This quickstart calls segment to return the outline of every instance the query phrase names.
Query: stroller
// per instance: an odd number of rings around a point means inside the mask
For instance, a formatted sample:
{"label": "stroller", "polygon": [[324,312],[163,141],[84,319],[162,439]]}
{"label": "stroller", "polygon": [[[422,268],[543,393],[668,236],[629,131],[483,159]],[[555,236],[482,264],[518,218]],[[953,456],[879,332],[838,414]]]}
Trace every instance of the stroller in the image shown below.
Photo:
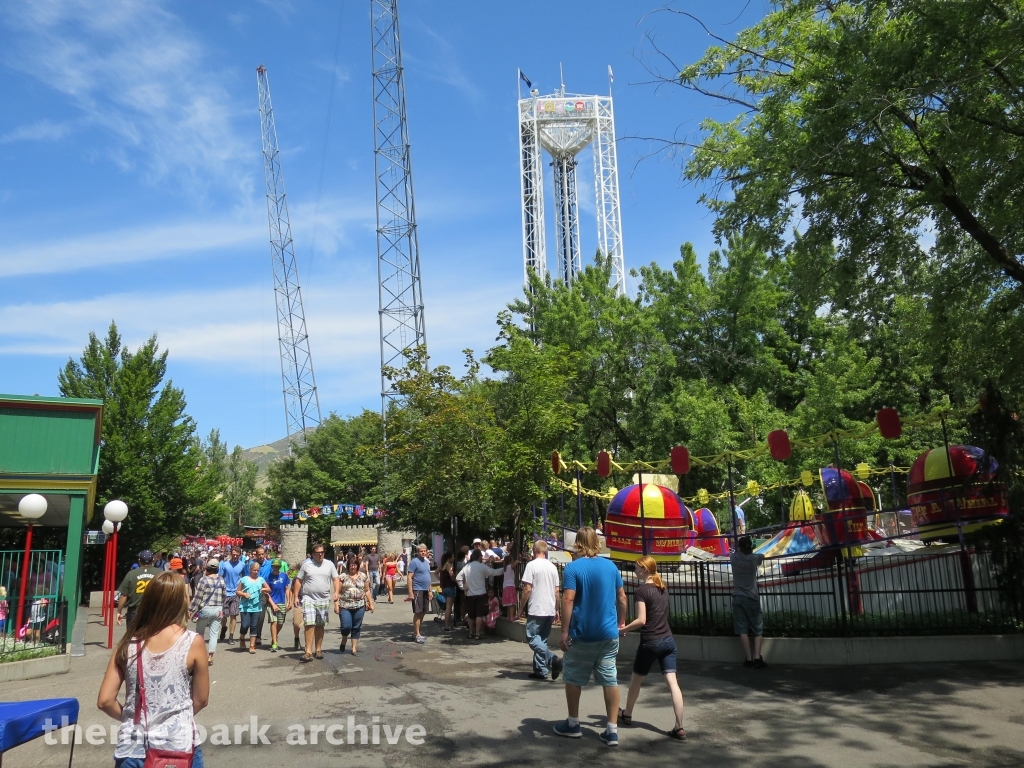
{"label": "stroller", "polygon": [[433,620],[437,623],[443,623],[446,604],[447,600],[443,593],[439,585],[433,585],[431,589],[431,609],[435,614]]}

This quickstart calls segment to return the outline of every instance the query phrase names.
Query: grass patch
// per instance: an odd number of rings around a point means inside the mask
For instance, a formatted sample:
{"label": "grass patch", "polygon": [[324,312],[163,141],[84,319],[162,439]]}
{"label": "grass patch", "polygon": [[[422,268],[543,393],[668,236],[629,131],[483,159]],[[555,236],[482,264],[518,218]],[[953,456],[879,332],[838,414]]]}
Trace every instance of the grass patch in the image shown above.
{"label": "grass patch", "polygon": [[16,641],[11,638],[0,639],[0,663],[28,660],[58,655],[60,651],[59,647],[50,645],[34,645],[20,641]]}

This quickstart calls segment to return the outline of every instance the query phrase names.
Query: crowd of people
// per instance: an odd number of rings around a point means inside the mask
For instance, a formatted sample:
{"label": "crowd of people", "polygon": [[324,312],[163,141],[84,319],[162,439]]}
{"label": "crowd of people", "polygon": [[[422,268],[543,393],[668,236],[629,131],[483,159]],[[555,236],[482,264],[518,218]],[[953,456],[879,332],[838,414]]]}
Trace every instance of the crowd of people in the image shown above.
{"label": "crowd of people", "polygon": [[[642,556],[635,561],[633,591],[635,618],[627,623],[627,598],[620,566],[600,554],[599,536],[595,528],[583,527],[576,534],[572,560],[561,572],[548,558],[549,542],[537,538],[517,582],[518,555],[508,547],[478,539],[456,552],[447,552],[436,567],[426,544],[417,545],[414,553],[380,556],[375,547],[338,554],[336,562],[326,558],[323,544],[315,545],[296,569],[259,547],[245,555],[238,548],[200,553],[190,574],[179,556],[155,558],[151,551],[139,552],[139,563],[121,582],[117,618],[130,624],[107,668],[98,701],[99,708],[122,721],[124,740],[119,739],[116,758],[135,759],[144,756],[132,738],[131,721],[148,702],[138,695],[148,656],[173,654],[172,671],[164,674],[175,688],[172,695],[157,698],[160,720],[182,726],[207,703],[209,674],[219,640],[233,645],[236,627],[240,649],[254,655],[261,644],[265,619],[270,621],[270,652],[278,652],[281,634],[291,610],[295,647],[303,664],[323,657],[323,641],[331,612],[338,616],[341,652],[357,655],[363,619],[384,593],[393,604],[396,582],[404,578],[412,610],[414,642],[426,643],[423,620],[433,600],[444,606],[443,632],[452,632],[464,625],[470,639],[479,640],[496,622],[503,606],[507,619],[526,620],[526,638],[533,655],[531,680],[564,680],[567,718],[553,725],[555,734],[571,739],[583,736],[579,715],[583,688],[593,682],[601,688],[607,720],[599,739],[610,747],[619,744],[618,726],[631,726],[643,682],[657,663],[669,691],[674,721],[668,737],[685,741],[683,694],[677,678],[677,650],[669,622],[669,597],[654,557]],[[742,536],[732,557],[734,630],[741,639],[747,667],[766,667],[760,651],[763,626],[756,576],[763,557],[753,553],[750,537]],[[633,631],[640,633],[624,708],[621,704],[617,663],[620,638]],[[201,768],[203,759],[196,743],[179,737],[173,746]],[[560,626],[560,656],[550,650],[548,640],[554,626]],[[125,705],[117,704],[117,694],[123,684],[127,690]],[[195,632],[186,629],[189,618],[196,623]]]}

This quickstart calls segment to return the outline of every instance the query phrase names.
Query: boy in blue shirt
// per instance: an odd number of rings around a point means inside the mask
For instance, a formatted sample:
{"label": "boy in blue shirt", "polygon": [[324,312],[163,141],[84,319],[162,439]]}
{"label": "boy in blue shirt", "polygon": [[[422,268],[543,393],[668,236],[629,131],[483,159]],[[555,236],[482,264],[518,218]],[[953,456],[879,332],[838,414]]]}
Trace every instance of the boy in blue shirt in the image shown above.
{"label": "boy in blue shirt", "polygon": [[291,579],[283,568],[281,560],[275,558],[271,563],[271,570],[267,582],[270,588],[269,599],[269,604],[271,619],[271,652],[278,652],[278,637],[280,629],[285,623],[287,612],[292,608],[290,587]]}

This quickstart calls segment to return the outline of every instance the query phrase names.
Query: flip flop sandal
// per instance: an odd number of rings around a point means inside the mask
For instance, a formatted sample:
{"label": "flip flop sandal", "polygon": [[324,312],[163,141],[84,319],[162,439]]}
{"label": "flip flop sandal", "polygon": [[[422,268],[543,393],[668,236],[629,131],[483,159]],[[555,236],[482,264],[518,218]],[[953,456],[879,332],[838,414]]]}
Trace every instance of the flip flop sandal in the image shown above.
{"label": "flip flop sandal", "polygon": [[256,650],[252,648],[250,648],[248,652],[250,653],[248,654],[255,654],[256,652]]}
{"label": "flip flop sandal", "polygon": [[682,741],[687,741],[686,731],[682,728],[681,728],[671,730],[668,734],[671,738]]}
{"label": "flip flop sandal", "polygon": [[313,657],[305,655],[300,658],[300,663],[308,663],[312,661]]}
{"label": "flip flop sandal", "polygon": [[619,723],[628,727],[632,726],[633,720],[631,715],[626,714],[625,710],[620,709],[618,719]]}
{"label": "flip flop sandal", "polygon": [[314,657],[319,660],[322,660],[324,657],[322,653],[323,652],[319,653],[316,653]]}

